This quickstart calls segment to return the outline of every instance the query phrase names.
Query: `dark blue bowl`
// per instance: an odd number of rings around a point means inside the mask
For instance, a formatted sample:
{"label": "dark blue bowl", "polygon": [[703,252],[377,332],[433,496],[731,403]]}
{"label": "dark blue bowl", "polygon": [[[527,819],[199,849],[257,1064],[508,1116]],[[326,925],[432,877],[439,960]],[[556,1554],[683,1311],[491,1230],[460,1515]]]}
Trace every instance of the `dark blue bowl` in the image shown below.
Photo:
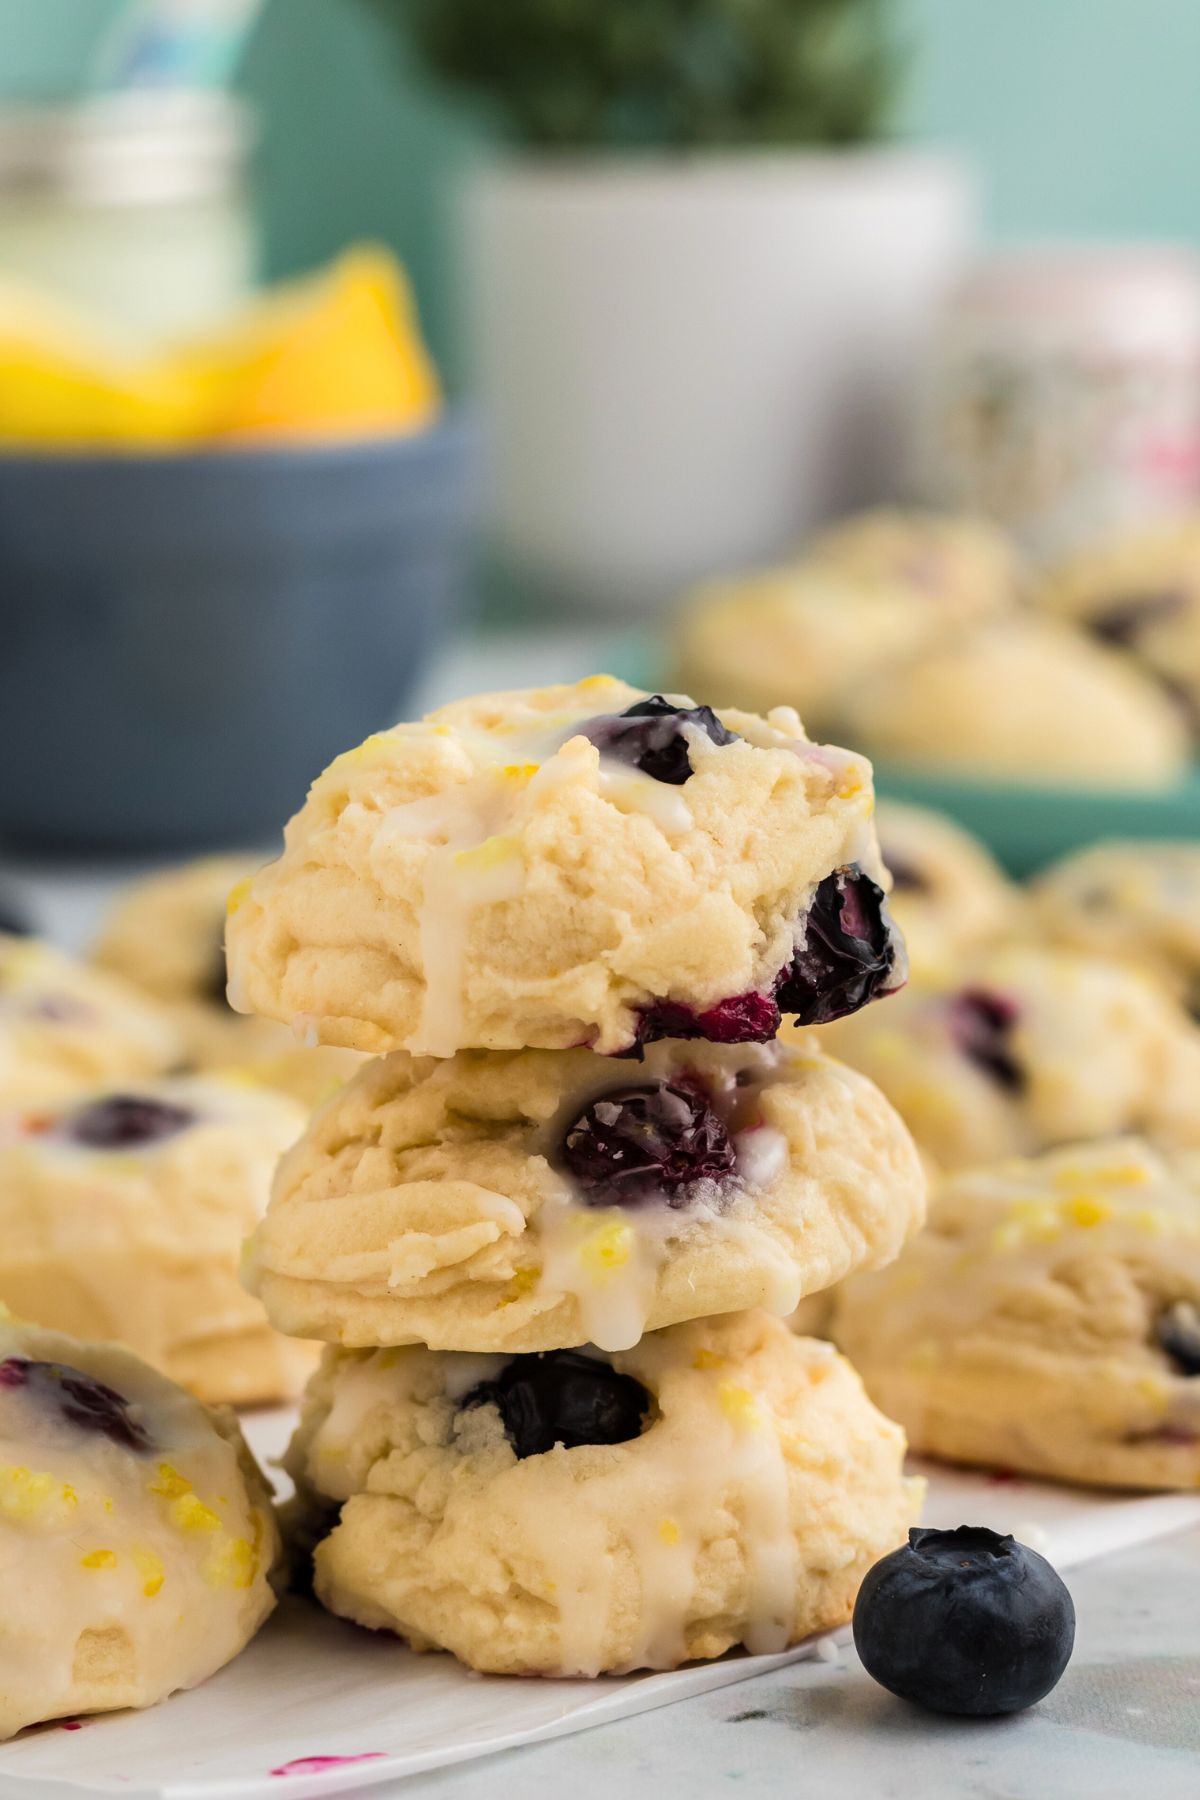
{"label": "dark blue bowl", "polygon": [[457,612],[469,569],[475,498],[474,432],[453,415],[423,435],[351,444],[154,456],[0,457],[0,832],[13,844],[50,848],[157,850],[260,841],[276,832],[331,756],[401,715],[432,647]]}

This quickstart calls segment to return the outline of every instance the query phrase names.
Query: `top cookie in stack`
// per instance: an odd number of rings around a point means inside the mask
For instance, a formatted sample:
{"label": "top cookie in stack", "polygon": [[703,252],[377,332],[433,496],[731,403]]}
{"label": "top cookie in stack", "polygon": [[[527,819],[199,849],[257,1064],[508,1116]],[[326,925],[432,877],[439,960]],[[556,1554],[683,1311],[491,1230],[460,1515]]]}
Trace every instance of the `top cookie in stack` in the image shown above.
{"label": "top cookie in stack", "polygon": [[284,854],[236,895],[227,943],[234,1007],[299,1024],[321,1042],[447,1057],[461,1049],[588,1048],[611,1055],[656,1037],[700,1037],[723,1043],[771,1039],[784,1011],[809,1024],[840,1016],[903,981],[902,952],[884,912],[869,763],[808,739],[790,707],[762,717],[647,696],[606,676],[575,685],[473,698],[371,738],[332,763],[286,830]]}
{"label": "top cookie in stack", "polygon": [[292,1023],[315,1040],[392,1054],[366,1068],[323,1110],[283,1166],[252,1260],[252,1278],[282,1329],[358,1347],[415,1343],[456,1350],[625,1349],[647,1329],[760,1304],[782,1312],[851,1270],[888,1261],[920,1218],[924,1180],[905,1128],[870,1084],[809,1049],[775,1042],[782,1014],[808,1025],[841,1017],[903,982],[904,950],[887,914],[867,762],[808,740],[794,711],[717,713],[601,677],[573,686],[474,698],[376,736],[331,764],[286,830],[284,855],[233,896],[228,942],[233,1003]]}

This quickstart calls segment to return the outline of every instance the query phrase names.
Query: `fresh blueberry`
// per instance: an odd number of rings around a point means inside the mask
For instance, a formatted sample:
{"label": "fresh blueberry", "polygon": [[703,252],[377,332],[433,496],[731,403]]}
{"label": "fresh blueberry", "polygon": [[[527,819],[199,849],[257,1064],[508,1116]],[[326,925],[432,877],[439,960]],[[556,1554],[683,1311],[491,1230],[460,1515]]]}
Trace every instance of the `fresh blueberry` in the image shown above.
{"label": "fresh blueberry", "polygon": [[720,1181],[733,1173],[736,1158],[729,1132],[701,1092],[678,1081],[658,1082],[614,1090],[589,1103],[563,1134],[560,1158],[585,1204],[600,1206],[663,1198],[673,1209],[684,1206],[698,1183],[708,1180]]}
{"label": "fresh blueberry", "polygon": [[186,1108],[148,1096],[132,1094],[114,1094],[91,1103],[69,1115],[63,1122],[64,1135],[72,1141],[90,1148],[112,1150],[138,1147],[167,1138],[185,1129],[194,1122],[194,1114]]}
{"label": "fresh blueberry", "polygon": [[465,1409],[493,1402],[499,1410],[507,1436],[519,1459],[542,1454],[561,1443],[567,1450],[587,1445],[611,1445],[637,1438],[651,1403],[649,1393],[633,1378],[616,1372],[609,1364],[569,1349],[515,1357],[495,1379],[478,1384],[461,1402]]}
{"label": "fresh blueberry", "polygon": [[150,1435],[131,1411],[131,1403],[113,1389],[90,1375],[66,1365],[11,1356],[0,1363],[0,1389],[26,1388],[54,1405],[66,1420],[81,1430],[102,1435],[123,1448],[143,1453],[152,1447]]}
{"label": "fresh blueberry", "polygon": [[1155,1324],[1155,1337],[1159,1346],[1184,1376],[1200,1376],[1200,1309],[1194,1302],[1180,1300],[1165,1308],[1159,1315]]}
{"label": "fresh blueberry", "polygon": [[1045,1558],[1014,1540],[985,1528],[961,1526],[953,1530],[913,1529],[908,1544],[875,1564],[860,1588],[853,1618],[854,1642],[868,1674],[893,1693],[936,1712],[969,1715],[1010,1714],[1035,1704],[1056,1685],[1071,1658],[1076,1619],[1071,1595]]}
{"label": "fresh blueberry", "polygon": [[1020,1012],[1014,1000],[1007,995],[980,988],[965,988],[949,1001],[948,1026],[952,1040],[961,1053],[1010,1093],[1019,1094],[1025,1086],[1025,1073],[1013,1050],[1012,1034]]}
{"label": "fresh blueberry", "polygon": [[1087,621],[1091,632],[1105,642],[1119,648],[1129,648],[1144,628],[1177,615],[1187,605],[1187,594],[1181,590],[1165,590],[1125,594],[1113,599],[1109,605]]}
{"label": "fresh blueberry", "polygon": [[655,1000],[640,1010],[635,1045],[623,1055],[637,1055],[645,1043],[661,1039],[700,1039],[717,1043],[770,1042],[779,1030],[781,1014],[770,995],[752,991],[725,999],[708,1009],[697,1011],[685,1003],[664,999]]}
{"label": "fresh blueberry", "polygon": [[661,695],[636,702],[619,715],[604,715],[583,725],[581,732],[605,754],[630,765],[657,780],[672,785],[683,785],[693,773],[684,726],[689,724],[701,730],[718,746],[735,742],[736,734],[729,732],[708,706],[680,708]]}
{"label": "fresh blueberry", "polygon": [[883,890],[855,863],[828,875],[818,886],[804,922],[804,942],[777,984],[775,999],[782,1012],[795,1015],[799,1025],[828,1024],[855,1011],[877,997],[893,992],[904,983],[903,943],[889,915]]}

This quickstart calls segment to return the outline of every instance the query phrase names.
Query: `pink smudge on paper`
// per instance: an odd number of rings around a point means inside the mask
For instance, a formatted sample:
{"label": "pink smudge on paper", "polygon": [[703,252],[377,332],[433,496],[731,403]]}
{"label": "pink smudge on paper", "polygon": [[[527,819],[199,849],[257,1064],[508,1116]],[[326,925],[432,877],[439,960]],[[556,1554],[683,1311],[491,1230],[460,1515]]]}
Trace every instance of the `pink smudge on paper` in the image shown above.
{"label": "pink smudge on paper", "polygon": [[386,1754],[379,1751],[345,1755],[319,1755],[297,1758],[270,1770],[269,1775],[279,1777],[316,1773],[373,1760],[383,1759]]}

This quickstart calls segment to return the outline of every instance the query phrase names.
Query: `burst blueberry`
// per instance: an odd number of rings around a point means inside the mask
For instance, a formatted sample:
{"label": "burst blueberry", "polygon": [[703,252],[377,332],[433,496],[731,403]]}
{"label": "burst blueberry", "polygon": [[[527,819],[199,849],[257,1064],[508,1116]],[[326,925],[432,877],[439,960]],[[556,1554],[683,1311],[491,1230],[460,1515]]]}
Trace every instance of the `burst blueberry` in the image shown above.
{"label": "burst blueberry", "polygon": [[723,1000],[710,1008],[697,1011],[685,1003],[666,999],[655,1000],[639,1011],[636,1044],[622,1055],[636,1054],[645,1043],[661,1039],[698,1039],[725,1044],[771,1041],[777,1034],[781,1020],[780,1009],[769,995],[752,991]]}
{"label": "burst blueberry", "polygon": [[610,1364],[569,1349],[514,1357],[495,1379],[478,1384],[462,1401],[464,1409],[494,1403],[501,1415],[507,1437],[519,1459],[542,1454],[560,1444],[567,1448],[623,1443],[639,1436],[651,1402],[650,1395],[637,1381],[616,1371]]}
{"label": "burst blueberry", "polygon": [[870,1569],[858,1594],[853,1620],[854,1642],[867,1672],[892,1693],[937,1712],[966,1715],[991,1715],[1017,1712],[1036,1703],[1057,1684],[1072,1656],[1076,1616],[1069,1592],[1051,1565],[1030,1548],[986,1528],[961,1526],[953,1530],[913,1529],[907,1543]]}
{"label": "burst blueberry", "polygon": [[80,1430],[103,1436],[123,1448],[141,1453],[152,1448],[152,1440],[127,1399],[103,1382],[68,1365],[17,1357],[9,1357],[0,1362],[0,1389],[27,1389],[41,1400],[52,1404],[65,1419]]}
{"label": "burst blueberry", "polygon": [[134,1149],[169,1138],[194,1123],[194,1114],[187,1108],[146,1095],[114,1094],[90,1103],[67,1117],[63,1124],[63,1133],[72,1141],[90,1148],[105,1150]]}
{"label": "burst blueberry", "polygon": [[853,1013],[872,1000],[900,988],[905,976],[902,941],[889,915],[883,890],[855,863],[834,872],[819,883],[804,921],[804,941],[776,985],[775,1000],[781,1012],[794,1015],[802,1026],[826,1024]]}
{"label": "burst blueberry", "polygon": [[694,771],[690,760],[688,740],[683,728],[689,725],[703,732],[715,744],[724,746],[736,741],[736,735],[728,730],[708,706],[681,708],[659,694],[635,703],[618,715],[604,715],[585,724],[580,731],[604,754],[632,766],[656,780],[672,785],[684,785]]}
{"label": "burst blueberry", "polygon": [[585,1204],[598,1206],[628,1204],[659,1198],[675,1209],[685,1206],[699,1184],[724,1181],[734,1172],[736,1156],[728,1131],[701,1090],[677,1079],[627,1087],[610,1092],[592,1101],[565,1131],[559,1157]]}

